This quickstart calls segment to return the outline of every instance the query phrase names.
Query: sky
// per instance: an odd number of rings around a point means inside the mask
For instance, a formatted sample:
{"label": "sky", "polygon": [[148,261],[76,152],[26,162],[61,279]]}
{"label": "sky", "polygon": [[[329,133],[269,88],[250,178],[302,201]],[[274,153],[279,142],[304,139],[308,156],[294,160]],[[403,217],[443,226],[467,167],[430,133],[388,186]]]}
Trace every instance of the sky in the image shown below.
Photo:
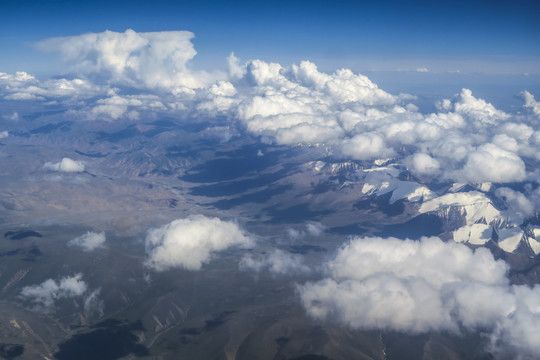
{"label": "sky", "polygon": [[245,60],[257,58],[287,64],[308,60],[316,62],[321,70],[330,72],[338,68],[346,67],[359,72],[427,69],[437,72],[461,71],[500,74],[540,74],[540,4],[536,1],[340,1],[163,1],[125,1],[3,0],[0,4],[0,47],[3,54],[0,58],[0,71],[9,73],[22,70],[36,74],[49,74],[63,70],[54,55],[38,53],[33,46],[36,42],[52,37],[78,35],[89,32],[134,30],[140,32],[176,30],[186,30],[195,33],[194,44],[198,54],[192,66],[207,69],[225,68],[225,57],[233,51],[238,58]]}

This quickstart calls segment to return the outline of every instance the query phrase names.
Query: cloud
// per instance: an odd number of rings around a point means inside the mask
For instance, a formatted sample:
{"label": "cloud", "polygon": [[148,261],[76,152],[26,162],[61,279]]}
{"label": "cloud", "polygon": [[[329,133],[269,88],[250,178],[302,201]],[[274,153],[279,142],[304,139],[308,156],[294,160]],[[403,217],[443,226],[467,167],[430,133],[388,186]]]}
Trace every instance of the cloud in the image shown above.
{"label": "cloud", "polygon": [[325,226],[319,222],[318,222],[313,221],[306,224],[306,230],[309,235],[316,237],[322,235],[326,229],[326,226]]}
{"label": "cloud", "polygon": [[95,119],[116,120],[120,118],[126,118],[132,120],[138,119],[141,111],[146,111],[157,112],[169,110],[169,106],[165,105],[161,98],[155,95],[146,94],[120,95],[113,91],[111,91],[108,97],[97,100],[93,106],[87,111],[86,116],[90,119]]}
{"label": "cloud", "polygon": [[475,98],[472,94],[472,91],[468,89],[462,89],[460,96],[461,97],[460,101],[454,104],[454,108],[455,112],[472,119],[473,124],[479,123],[492,125],[509,118],[509,115],[502,111],[497,109],[491,104],[482,99]]}
{"label": "cloud", "polygon": [[424,153],[416,153],[411,157],[405,160],[405,164],[408,164],[409,168],[414,175],[423,176],[433,176],[439,174],[440,170],[440,163],[429,155]]}
{"label": "cloud", "polygon": [[183,31],[137,33],[131,29],[121,32],[90,33],[78,36],[48,39],[38,44],[40,49],[59,52],[79,75],[73,79],[54,79],[42,81],[27,73],[0,74],[0,95],[7,99],[55,100],[69,107],[69,115],[83,119],[121,120],[136,121],[161,114],[196,117],[219,116],[251,134],[281,145],[326,145],[329,155],[340,159],[367,162],[390,158],[398,164],[406,166],[414,175],[429,177],[434,180],[474,183],[483,182],[505,183],[522,181],[531,175],[525,167],[529,160],[540,161],[540,132],[537,121],[538,105],[532,94],[526,91],[521,93],[526,111],[522,113],[508,114],[483,99],[475,97],[470,89],[463,89],[453,98],[436,101],[437,112],[424,114],[411,101],[416,97],[405,94],[391,94],[381,89],[367,77],[347,69],[340,69],[332,73],[321,72],[313,62],[305,61],[288,66],[256,59],[242,63],[232,53],[227,59],[230,75],[192,71],[188,66],[196,54],[192,41],[194,34]]}
{"label": "cloud", "polygon": [[[18,100],[23,101],[28,100],[33,101],[37,100],[56,99],[63,98],[69,102],[78,99],[89,98],[104,93],[107,88],[91,83],[90,81],[78,78],[72,79],[67,79],[63,78],[57,79],[50,79],[45,81],[41,81],[34,76],[23,72],[17,72],[13,74],[0,73],[0,94],[7,100]],[[13,113],[12,120],[18,120],[18,113]]]}
{"label": "cloud", "polygon": [[395,155],[394,150],[386,144],[384,138],[378,134],[374,133],[363,133],[358,135],[357,135],[350,139],[345,139],[342,143],[340,150],[343,156],[356,160],[373,160],[381,158],[386,158]]}
{"label": "cloud", "polygon": [[47,280],[38,285],[27,286],[22,289],[20,295],[23,299],[28,300],[33,304],[38,311],[49,312],[54,311],[54,306],[56,301],[61,299],[81,297],[86,292],[88,288],[87,284],[82,279],[82,274],[79,273],[73,276],[67,276],[60,279],[60,281],[56,281],[52,279]]}
{"label": "cloud", "polygon": [[434,331],[447,331],[459,334],[462,329],[476,330],[489,334],[492,346],[500,346],[520,354],[532,356],[540,351],[540,346],[533,334],[540,332],[540,286],[531,287],[511,285],[506,277],[508,266],[501,260],[495,260],[488,249],[479,248],[474,251],[464,245],[452,242],[446,243],[437,238],[424,238],[419,241],[394,239],[373,238],[355,238],[341,248],[333,259],[327,263],[327,277],[317,282],[309,282],[298,287],[302,303],[309,315],[319,319],[333,319],[353,328],[392,330],[415,333]]}
{"label": "cloud", "polygon": [[103,313],[104,303],[99,297],[100,293],[101,293],[101,289],[96,289],[86,296],[84,300],[84,304],[83,304],[85,312],[90,313]]}
{"label": "cloud", "polygon": [[69,241],[67,246],[77,246],[82,248],[84,252],[89,252],[102,247],[106,239],[104,232],[98,233],[88,231],[87,233]]}
{"label": "cloud", "polygon": [[8,131],[1,131],[0,134],[0,139],[7,138],[9,135]]}
{"label": "cloud", "polygon": [[303,264],[303,258],[300,256],[295,254],[291,254],[281,250],[275,249],[269,253],[258,257],[252,256],[244,256],[240,262],[240,269],[245,271],[252,270],[256,272],[260,272],[264,270],[268,271],[273,274],[278,275],[301,273],[305,273],[310,271],[309,267]]}
{"label": "cloud", "polygon": [[521,181],[525,179],[526,175],[525,165],[519,156],[512,152],[503,149],[492,143],[488,143],[478,147],[468,155],[465,165],[456,179],[465,179],[469,182],[477,183],[490,182],[494,182],[503,183]]}
{"label": "cloud", "polygon": [[495,195],[503,200],[507,208],[503,213],[503,215],[510,219],[513,223],[520,224],[526,219],[534,214],[535,208],[534,203],[529,199],[522,193],[511,189],[506,187],[502,187],[495,190]]}
{"label": "cloud", "polygon": [[289,228],[287,230],[287,234],[290,239],[295,240],[303,239],[306,235],[306,233],[313,237],[317,237],[321,235],[327,229],[324,225],[319,222],[312,221],[305,224],[305,230]]}
{"label": "cloud", "polygon": [[53,163],[49,162],[45,163],[44,168],[54,171],[73,173],[74,172],[83,172],[85,168],[84,162],[80,161],[76,161],[69,158],[63,158],[59,163]]}
{"label": "cloud", "polygon": [[162,227],[148,231],[146,239],[146,251],[148,255],[146,265],[157,271],[162,271],[172,268],[182,268],[193,271],[201,269],[202,265],[209,262],[217,253],[232,247],[253,247],[254,241],[250,235],[233,222],[198,215],[176,220]]}
{"label": "cloud", "polygon": [[524,107],[528,109],[530,109],[531,112],[537,116],[540,116],[540,103],[536,101],[534,97],[531,93],[527,91],[523,91],[521,94],[522,98],[526,101]]}
{"label": "cloud", "polygon": [[204,87],[204,73],[195,74],[189,70],[187,64],[196,54],[192,43],[193,33],[186,31],[138,32],[129,29],[124,32],[107,31],[100,33],[89,33],[77,36],[52,38],[40,42],[36,45],[40,50],[60,53],[65,61],[73,66],[74,70],[93,77],[97,81],[101,81],[131,86],[138,88],[143,87],[153,89],[157,88],[180,92],[182,88],[190,89]]}
{"label": "cloud", "polygon": [[421,68],[417,68],[416,71],[416,72],[425,73],[429,72],[429,69],[426,67],[419,67]]}

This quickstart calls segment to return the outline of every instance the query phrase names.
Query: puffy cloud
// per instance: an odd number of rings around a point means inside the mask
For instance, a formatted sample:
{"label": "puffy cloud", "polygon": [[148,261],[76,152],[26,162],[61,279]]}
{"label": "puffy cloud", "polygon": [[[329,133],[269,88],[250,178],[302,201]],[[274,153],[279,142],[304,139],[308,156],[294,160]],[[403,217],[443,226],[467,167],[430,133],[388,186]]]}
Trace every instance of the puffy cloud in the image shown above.
{"label": "puffy cloud", "polygon": [[[6,100],[40,100],[64,98],[69,100],[92,97],[104,93],[106,88],[94,84],[87,80],[78,78],[72,79],[51,79],[44,81],[39,80],[34,76],[21,71],[14,74],[10,74],[0,73],[0,95],[3,95]],[[18,118],[18,113],[15,119]]]}
{"label": "puffy cloud", "polygon": [[364,133],[342,141],[340,152],[346,157],[358,160],[371,160],[389,157],[395,154],[393,149],[387,146],[383,137],[375,133]]}
{"label": "puffy cloud", "polygon": [[525,101],[524,107],[530,109],[532,113],[538,116],[540,116],[540,103],[536,101],[534,97],[531,93],[527,91],[522,91],[521,95]]}
{"label": "puffy cloud", "polygon": [[289,228],[287,229],[287,233],[290,239],[295,240],[301,239],[305,237],[306,233],[313,237],[317,237],[321,235],[326,229],[324,225],[319,222],[312,221],[305,224],[305,230]]}
{"label": "puffy cloud", "polygon": [[300,255],[292,254],[276,249],[265,255],[257,257],[251,256],[244,256],[240,262],[240,269],[245,270],[252,270],[259,272],[266,270],[274,274],[280,274],[278,275],[309,272],[310,268],[303,264],[303,260]]}
{"label": "puffy cloud", "polygon": [[429,155],[424,153],[417,153],[405,160],[405,164],[406,163],[413,174],[421,176],[432,176],[437,175],[440,171],[440,163]]}
{"label": "puffy cloud", "polygon": [[327,265],[327,277],[317,282],[309,282],[298,287],[302,303],[310,316],[321,319],[332,318],[354,328],[395,330],[416,333],[432,331],[447,331],[458,333],[463,328],[490,333],[493,345],[501,344],[519,354],[532,356],[540,351],[540,345],[531,334],[540,332],[540,286],[532,287],[510,285],[506,275],[508,267],[502,260],[495,260],[487,249],[479,248],[474,251],[464,245],[453,242],[445,243],[437,238],[424,238],[420,241],[374,238],[355,238],[341,248],[336,255]]}
{"label": "puffy cloud", "polygon": [[503,183],[520,181],[524,180],[526,176],[525,165],[519,156],[512,152],[503,149],[492,143],[488,143],[480,146],[468,155],[464,168],[460,172],[459,177],[474,183],[493,182]]}
{"label": "puffy cloud", "polygon": [[84,171],[85,167],[84,162],[80,161],[76,161],[69,158],[63,158],[59,163],[53,163],[49,162],[45,163],[44,168],[54,171],[65,172],[80,172]]}
{"label": "puffy cloud", "polygon": [[1,131],[0,134],[0,139],[7,138],[9,135],[8,131]]}
{"label": "puffy cloud", "polygon": [[87,231],[89,232],[69,241],[68,244],[70,246],[77,246],[82,248],[86,252],[92,251],[99,248],[103,247],[103,245],[106,239],[104,232],[99,233]]}
{"label": "puffy cloud", "polygon": [[505,187],[500,187],[495,192],[496,196],[500,198],[506,203],[507,209],[503,213],[507,218],[511,219],[513,223],[521,224],[524,220],[534,214],[534,205],[523,193],[515,191],[509,188]]}
{"label": "puffy cloud", "polygon": [[162,227],[148,231],[146,239],[146,251],[149,257],[146,264],[157,271],[162,271],[172,268],[183,268],[189,270],[199,270],[203,264],[207,263],[219,252],[232,247],[251,247],[254,243],[253,239],[242,229],[236,223],[198,215],[176,220]]}
{"label": "puffy cloud", "polygon": [[136,87],[159,88],[170,90],[201,88],[204,84],[202,78],[207,75],[201,73],[196,75],[188,69],[187,62],[195,56],[196,52],[191,41],[194,36],[192,32],[180,31],[146,32],[138,33],[128,28],[124,33],[109,31],[98,33],[89,33],[77,36],[51,38],[37,44],[38,48],[45,51],[55,51],[60,52],[66,61],[74,66],[75,70],[98,78],[105,78],[112,83],[122,84]]}
{"label": "puffy cloud", "polygon": [[429,69],[425,67],[420,67],[422,68],[418,68],[417,67],[416,72],[426,73],[429,72]]}
{"label": "puffy cloud", "polygon": [[[78,101],[76,106],[71,106],[70,115],[77,115],[81,118],[112,120],[127,119],[136,121],[154,113],[180,113],[191,116],[224,116],[230,121],[238,121],[247,132],[279,144],[292,145],[326,145],[332,156],[363,161],[390,158],[408,167],[415,175],[464,182],[501,182],[522,181],[527,175],[525,165],[529,159],[540,161],[540,131],[533,117],[520,114],[508,115],[488,102],[474,96],[471,90],[464,89],[452,99],[444,99],[436,103],[438,113],[422,114],[417,107],[407,102],[415,97],[403,94],[395,95],[382,90],[366,76],[344,69],[329,73],[320,72],[314,63],[306,61],[288,67],[261,60],[251,60],[241,64],[232,52],[228,58],[229,78],[223,75],[190,71],[188,64],[196,54],[192,43],[193,33],[180,31],[140,33],[131,30],[120,32],[90,33],[78,36],[49,39],[39,43],[38,48],[59,52],[81,73],[81,78],[40,81],[28,73],[0,74],[0,95],[7,99],[57,100],[61,102]],[[522,95],[526,108],[536,115],[537,103],[533,95],[525,91]]]}
{"label": "puffy cloud", "polygon": [[312,236],[320,236],[326,230],[326,226],[325,226],[319,222],[317,222],[313,221],[306,224],[306,232]]}
{"label": "puffy cloud", "polygon": [[467,117],[471,119],[476,124],[477,122],[485,124],[495,124],[510,117],[509,115],[500,110],[498,110],[491,104],[482,99],[475,98],[472,94],[472,91],[468,89],[462,89],[460,96],[460,101],[454,104],[454,108],[455,112]]}
{"label": "puffy cloud", "polygon": [[38,285],[27,286],[22,289],[20,295],[23,299],[28,300],[35,305],[35,308],[40,311],[49,312],[53,310],[55,302],[60,299],[81,297],[86,292],[88,288],[87,284],[82,279],[82,274],[79,273],[73,276],[67,276],[60,279],[60,281],[49,279]]}
{"label": "puffy cloud", "polygon": [[[240,101],[229,109],[232,115],[244,123],[247,130],[258,135],[270,136],[279,144],[309,144],[327,142],[342,138],[346,131],[350,131],[355,125],[366,117],[365,112],[374,106],[390,106],[396,103],[399,98],[391,95],[380,89],[365,76],[356,74],[346,69],[340,70],[331,75],[319,72],[313,63],[305,61],[286,69],[279,64],[254,60],[245,64],[242,71],[237,69],[236,74],[242,74],[242,78],[237,80],[239,84],[237,97]],[[350,108],[367,105],[357,117]]]}
{"label": "puffy cloud", "polygon": [[88,111],[87,116],[89,119],[96,118],[115,120],[124,117],[134,120],[139,118],[139,111],[152,111],[156,112],[168,110],[168,108],[157,95],[144,94],[126,95],[122,96],[115,93],[116,92],[111,92],[109,97],[100,99],[96,101],[94,106]]}

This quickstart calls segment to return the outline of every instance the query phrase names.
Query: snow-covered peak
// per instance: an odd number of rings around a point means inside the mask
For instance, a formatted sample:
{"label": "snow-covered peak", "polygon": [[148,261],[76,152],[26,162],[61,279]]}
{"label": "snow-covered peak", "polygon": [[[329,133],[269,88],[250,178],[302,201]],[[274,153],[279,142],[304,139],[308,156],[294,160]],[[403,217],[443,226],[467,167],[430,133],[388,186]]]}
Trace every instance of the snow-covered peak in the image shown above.
{"label": "snow-covered peak", "polygon": [[419,213],[425,213],[437,211],[444,211],[453,208],[458,208],[462,213],[466,220],[466,225],[471,225],[477,223],[493,224],[502,222],[504,220],[499,210],[494,207],[490,199],[483,193],[476,191],[469,191],[471,192],[455,193],[449,193],[423,202],[419,209]]}

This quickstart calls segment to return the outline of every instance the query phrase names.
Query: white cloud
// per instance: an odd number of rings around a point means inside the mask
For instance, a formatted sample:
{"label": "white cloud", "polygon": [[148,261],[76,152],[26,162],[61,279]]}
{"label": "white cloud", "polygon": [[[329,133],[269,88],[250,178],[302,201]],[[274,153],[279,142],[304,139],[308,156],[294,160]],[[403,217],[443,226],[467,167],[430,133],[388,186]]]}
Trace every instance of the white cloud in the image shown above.
{"label": "white cloud", "polygon": [[407,164],[411,172],[416,175],[421,176],[432,176],[437,175],[440,171],[440,163],[429,155],[424,153],[417,153],[405,160],[405,164]]}
{"label": "white cloud", "polygon": [[103,313],[104,303],[99,297],[100,293],[101,293],[101,289],[95,289],[89,294],[85,297],[84,302],[84,310],[88,313]]}
{"label": "white cloud", "polygon": [[326,231],[326,226],[325,226],[319,222],[317,222],[313,221],[306,224],[306,230],[308,234],[315,237],[319,236],[324,233],[325,229]]}
{"label": "white cloud", "polygon": [[429,69],[426,67],[419,67],[421,68],[417,68],[416,71],[416,72],[425,73],[429,72]]}
{"label": "white cloud", "polygon": [[7,138],[9,135],[8,131],[1,131],[0,134],[0,139]]}
{"label": "white cloud", "polygon": [[20,296],[34,304],[36,309],[39,311],[49,312],[54,310],[55,301],[65,298],[73,298],[80,297],[85,293],[88,288],[87,284],[82,279],[82,274],[79,273],[71,277],[67,276],[60,279],[60,281],[49,279],[38,285],[28,286],[24,287],[21,291]]}
{"label": "white cloud", "polygon": [[168,110],[168,106],[166,106],[158,96],[154,95],[144,94],[126,95],[122,96],[112,92],[109,97],[103,98],[96,101],[94,106],[89,111],[87,116],[91,119],[93,118],[98,119],[98,118],[115,120],[124,117],[133,120],[139,119],[139,112],[144,111],[152,111],[156,112]]}
{"label": "white cloud", "polygon": [[395,155],[394,150],[387,145],[383,137],[375,133],[364,133],[355,136],[349,139],[344,140],[341,145],[341,152],[345,157],[357,160],[372,160],[381,158],[385,158]]}
{"label": "white cloud", "polygon": [[[34,76],[21,71],[14,74],[10,74],[0,73],[0,95],[3,94],[5,99],[10,100],[39,100],[63,98],[69,100],[92,97],[105,92],[106,88],[94,84],[87,80],[78,78],[72,79],[51,79],[44,81],[39,80]],[[12,120],[18,120],[18,113],[12,114]]]}
{"label": "white cloud", "polygon": [[[170,113],[200,117],[223,115],[232,122],[237,121],[248,132],[279,144],[292,145],[326,145],[332,156],[363,161],[391,158],[398,163],[409,167],[414,174],[439,179],[473,183],[522,181],[528,176],[524,164],[530,159],[540,162],[540,131],[534,116],[519,114],[510,115],[474,95],[470,89],[464,89],[453,99],[444,99],[436,103],[438,113],[424,114],[408,101],[415,98],[405,94],[394,95],[383,90],[365,76],[344,68],[330,73],[320,72],[314,63],[306,61],[288,67],[260,60],[251,60],[241,64],[232,52],[228,58],[229,76],[192,71],[188,65],[196,53],[192,43],[193,33],[180,31],[143,33],[127,30],[121,33],[111,31],[45,40],[37,46],[43,49],[60,52],[83,77],[42,81],[24,72],[9,74],[0,73],[0,95],[7,99],[57,100],[66,104],[78,104],[70,107],[70,114],[86,119],[127,120],[136,121],[156,113]],[[523,91],[524,107],[536,115],[538,104],[531,93]],[[111,86],[137,88],[138,92],[122,90]]]}
{"label": "white cloud", "polygon": [[527,91],[523,91],[521,94],[523,98],[525,101],[524,107],[530,109],[532,113],[538,116],[540,116],[540,103],[536,101],[534,97],[531,93]]}
{"label": "white cloud", "polygon": [[45,163],[44,168],[54,171],[65,172],[71,173],[72,172],[80,172],[84,171],[85,167],[84,162],[80,161],[76,161],[69,158],[63,158],[59,163],[53,163],[49,162]]}
{"label": "white cloud", "polygon": [[183,268],[189,270],[199,270],[203,264],[208,263],[218,252],[223,251],[231,247],[250,247],[254,245],[253,239],[242,229],[236,223],[198,215],[176,220],[162,227],[148,231],[146,239],[146,251],[149,257],[146,264],[157,271],[162,271],[172,268]]}
{"label": "white cloud", "polygon": [[240,262],[240,269],[245,271],[248,270],[252,270],[259,272],[266,270],[274,274],[279,275],[309,272],[310,268],[303,264],[303,260],[301,256],[296,254],[291,254],[278,249],[276,249],[267,254],[258,257],[245,255]]}
{"label": "white cloud", "polygon": [[77,36],[63,37],[48,39],[37,44],[38,48],[45,51],[56,51],[61,53],[65,60],[73,66],[76,71],[115,83],[137,87],[158,88],[177,91],[183,88],[191,89],[203,87],[205,83],[202,79],[207,75],[203,73],[195,74],[188,69],[187,62],[195,56],[196,52],[191,41],[194,36],[192,32],[182,31],[145,32],[138,33],[128,28],[124,33],[109,31],[98,33],[89,33]]}
{"label": "white cloud", "polygon": [[70,246],[77,246],[82,248],[86,252],[92,251],[99,248],[103,247],[103,245],[106,239],[104,232],[98,233],[88,231],[87,233],[69,241],[68,244]]}
{"label": "white cloud", "polygon": [[305,224],[305,230],[290,228],[287,229],[287,233],[288,237],[292,240],[296,240],[303,239],[306,235],[306,233],[313,237],[317,237],[321,235],[326,229],[324,225],[319,222],[312,221]]}
{"label": "white cloud", "polygon": [[515,191],[509,188],[505,187],[500,187],[495,192],[496,196],[500,198],[506,203],[507,209],[503,212],[504,216],[512,220],[513,223],[520,224],[526,219],[534,214],[534,205],[523,193]]}
{"label": "white cloud", "polygon": [[491,182],[505,183],[510,182],[515,182],[524,180],[526,176],[525,165],[519,156],[512,152],[503,149],[492,143],[487,143],[479,147],[468,155],[465,165],[458,176],[458,179],[465,179],[470,182],[476,183]]}
{"label": "white cloud", "polygon": [[462,89],[460,96],[460,101],[454,104],[454,108],[455,112],[467,117],[473,121],[473,124],[479,123],[486,124],[495,124],[510,117],[509,115],[500,110],[498,110],[491,104],[482,99],[475,98],[472,94],[472,91],[468,89]]}
{"label": "white cloud", "polygon": [[319,319],[333,319],[355,328],[393,330],[416,333],[431,331],[448,331],[459,334],[461,328],[465,328],[490,333],[494,345],[500,344],[524,355],[532,355],[540,351],[540,345],[532,335],[540,330],[540,287],[511,286],[505,275],[509,267],[501,260],[496,261],[487,249],[481,248],[474,251],[464,245],[452,242],[446,243],[437,238],[424,238],[420,241],[374,238],[355,238],[341,248],[335,257],[327,265],[327,277],[317,282],[310,282],[298,287],[302,302],[309,315]]}

